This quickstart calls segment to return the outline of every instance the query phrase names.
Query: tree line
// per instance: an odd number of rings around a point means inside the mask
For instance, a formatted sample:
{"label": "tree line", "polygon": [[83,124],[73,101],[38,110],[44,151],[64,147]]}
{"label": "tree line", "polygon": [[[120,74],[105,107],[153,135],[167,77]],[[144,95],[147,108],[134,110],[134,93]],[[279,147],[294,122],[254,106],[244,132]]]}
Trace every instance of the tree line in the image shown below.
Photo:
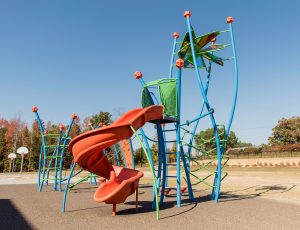
{"label": "tree line", "polygon": [[[25,157],[24,166],[24,171],[33,171],[37,170],[41,143],[41,135],[37,121],[35,119],[30,127],[19,117],[9,120],[0,117],[0,172],[7,172],[9,167],[8,154],[13,152],[16,153],[16,149],[21,146],[26,146],[29,150],[29,154]],[[269,151],[273,149],[285,149],[300,150],[300,117],[293,117],[288,119],[280,119],[272,130],[272,134],[268,139],[269,143],[263,147]],[[73,138],[81,133],[89,130],[93,127],[97,127],[99,124],[103,125],[107,125],[113,122],[112,115],[108,112],[98,112],[100,113],[85,118],[81,121],[78,117],[71,128],[70,137]],[[195,135],[194,146],[198,147],[197,151],[207,152],[215,148],[214,137],[214,133],[213,129],[207,129],[200,132]],[[230,148],[247,147],[251,148],[252,144],[240,141],[234,132],[232,130],[228,136],[226,143],[226,149]],[[48,133],[59,133],[59,124],[55,124],[50,121],[42,124],[47,132]],[[135,151],[135,164],[142,164],[146,162],[146,160],[141,148],[137,148]],[[156,142],[151,147],[154,161],[157,161],[158,155],[158,147]],[[15,165],[14,171],[18,171],[20,168],[21,157],[17,157]],[[221,143],[224,138],[224,129],[219,127],[219,132]],[[176,147],[174,144],[168,151],[172,152],[176,151]],[[175,160],[175,155],[170,155],[170,161]],[[252,151],[257,151],[257,149],[252,148]]]}

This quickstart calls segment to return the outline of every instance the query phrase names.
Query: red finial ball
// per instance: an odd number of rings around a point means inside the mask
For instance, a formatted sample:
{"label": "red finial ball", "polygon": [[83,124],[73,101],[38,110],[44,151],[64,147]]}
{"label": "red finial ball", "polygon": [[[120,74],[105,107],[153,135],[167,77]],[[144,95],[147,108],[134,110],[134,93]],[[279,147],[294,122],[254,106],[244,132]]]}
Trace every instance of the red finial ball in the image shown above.
{"label": "red finial ball", "polygon": [[65,128],[66,127],[62,124],[60,124],[59,127],[60,130],[64,130]]}
{"label": "red finial ball", "polygon": [[78,118],[79,117],[75,114],[72,114],[72,119],[74,120]]}
{"label": "red finial ball", "polygon": [[174,32],[173,35],[174,38],[179,38],[179,33],[178,32]]}
{"label": "red finial ball", "polygon": [[232,16],[228,16],[227,19],[227,23],[231,23],[234,22],[234,18]]}
{"label": "red finial ball", "polygon": [[182,68],[184,65],[184,60],[182,59],[177,59],[176,61],[176,65],[178,68]]}
{"label": "red finial ball", "polygon": [[32,108],[32,112],[37,112],[38,111],[38,107],[37,106],[33,106]]}
{"label": "red finial ball", "polygon": [[136,71],[134,74],[135,78],[138,79],[142,78],[142,73],[140,71]]}
{"label": "red finial ball", "polygon": [[210,41],[213,43],[217,42],[216,41],[216,38],[214,38]]}
{"label": "red finial ball", "polygon": [[190,17],[191,16],[191,12],[189,11],[185,11],[184,13],[184,17]]}

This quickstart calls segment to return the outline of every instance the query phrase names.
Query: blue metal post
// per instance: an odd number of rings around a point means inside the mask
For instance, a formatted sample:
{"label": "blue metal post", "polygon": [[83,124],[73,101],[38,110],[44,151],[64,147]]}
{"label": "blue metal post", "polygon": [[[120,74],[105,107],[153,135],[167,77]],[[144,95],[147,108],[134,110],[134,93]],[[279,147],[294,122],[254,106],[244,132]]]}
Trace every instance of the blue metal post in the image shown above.
{"label": "blue metal post", "polygon": [[[195,70],[197,77],[198,82],[201,92],[201,93],[207,109],[207,111],[210,111],[210,106],[207,98],[205,94],[205,92],[201,78],[200,73],[197,67],[197,61],[195,53],[194,44],[192,33],[192,31],[190,21],[190,17],[188,16],[186,17],[187,21],[188,29],[189,33],[190,43],[192,54]],[[210,117],[210,119],[214,130],[215,140],[216,140],[216,144],[218,159],[218,165],[217,169],[218,179],[218,186],[219,188],[221,173],[221,162],[222,160],[220,148],[220,143],[218,131],[214,117],[214,116],[211,112]],[[215,201],[217,202],[217,200],[215,197]],[[218,190],[217,193],[219,192]]]}
{"label": "blue metal post", "polygon": [[227,126],[226,134],[229,135],[230,130],[234,114],[236,106],[238,91],[238,69],[237,58],[235,46],[235,42],[233,30],[232,23],[229,23],[229,27],[231,38],[232,50],[234,59],[235,73],[234,93],[233,103],[232,106],[230,118],[228,123]]}
{"label": "blue metal post", "polygon": [[39,188],[41,181],[41,177],[40,179],[41,175],[40,176],[41,173],[41,167],[42,159],[41,161],[43,152],[43,147],[41,146],[39,158],[38,171],[38,186]]}
{"label": "blue metal post", "polygon": [[176,46],[178,37],[177,35],[179,34],[175,35],[175,32],[173,35],[174,39],[173,40],[173,46],[172,50],[171,61],[169,71],[169,78],[172,78],[173,67],[174,63],[175,54]]}
{"label": "blue metal post", "polygon": [[[166,174],[165,179],[165,187],[168,187],[169,186],[168,182],[168,178],[169,172],[168,173],[168,168],[166,165],[165,170],[165,176]],[[165,143],[165,150],[166,158],[165,160],[167,165],[169,162],[169,154],[166,154],[168,150],[167,149],[167,143]],[[163,134],[163,138],[166,142],[166,138],[165,127],[162,128]]]}
{"label": "blue metal post", "polygon": [[129,139],[130,148],[132,159],[132,168],[135,169],[134,155],[134,151],[132,141],[133,140]]}
{"label": "blue metal post", "polygon": [[[232,105],[230,117],[226,128],[225,138],[224,139],[226,140],[229,134],[233,118],[236,106],[238,90],[238,68],[236,52],[235,45],[234,35],[233,30],[232,23],[229,23],[229,29],[231,37],[231,43],[234,61],[235,71],[234,93],[233,103]],[[220,193],[221,179],[221,175],[215,175],[214,182],[214,186],[212,192],[212,199],[215,199],[216,203],[218,201]],[[222,156],[221,157],[223,156],[225,149],[225,144],[223,144],[221,152]]]}
{"label": "blue metal post", "polygon": [[180,129],[181,107],[181,68],[178,68],[178,77],[177,82],[178,80],[177,87],[177,100],[178,106],[176,128],[176,174],[177,196],[177,206],[180,207],[181,205],[181,191],[180,164],[180,141],[181,143]]}
{"label": "blue metal post", "polygon": [[61,187],[62,181],[62,176],[63,160],[64,156],[66,147],[68,140],[71,129],[75,119],[72,117],[71,121],[66,133],[65,132],[64,139],[62,149],[60,162],[60,166],[59,181],[59,191],[63,190],[62,189],[62,185]]}
{"label": "blue metal post", "polygon": [[[162,181],[161,191],[160,204],[161,205],[162,205],[164,197],[165,184],[166,178],[166,166],[167,168],[166,160],[166,156],[165,147],[164,145],[165,141],[163,137],[162,129],[161,124],[160,125],[157,121],[156,125],[157,127],[158,145],[158,155],[159,159],[158,166],[158,180],[157,184],[159,188],[160,186],[160,182]],[[162,176],[161,178],[161,170],[163,170]]]}
{"label": "blue metal post", "polygon": [[[191,136],[189,144],[190,146],[188,148],[188,169],[190,173],[190,162],[191,154],[192,146],[191,148],[194,139],[195,133],[197,129],[200,119],[199,119],[194,126]],[[205,94],[206,96],[208,91],[210,79],[211,68],[211,64],[212,64],[210,61],[209,66],[209,72],[207,76],[205,88]],[[203,112],[204,106],[205,105],[204,100],[202,100],[202,104],[200,109],[199,116],[201,116]]]}
{"label": "blue metal post", "polygon": [[74,162],[71,168],[70,172],[65,188],[64,194],[63,201],[61,209],[61,212],[65,212],[66,200],[67,195],[69,187],[70,181],[72,177],[72,175],[76,165],[76,162]]}
{"label": "blue metal post", "polygon": [[[57,148],[56,153],[55,164],[54,168],[55,166],[54,170],[55,168],[54,177],[54,185],[53,187],[56,192],[57,186],[57,181],[58,167],[57,169],[58,165],[58,159],[60,150],[61,138],[62,134],[62,130],[60,130],[59,133]],[[58,184],[59,183],[61,183],[59,178]]]}
{"label": "blue metal post", "polygon": [[176,125],[176,138],[177,164],[177,181],[179,181],[179,186],[177,182],[177,206],[180,207],[181,203],[181,196],[180,175],[180,156],[182,160],[187,182],[188,190],[189,197],[192,202],[194,202],[194,198],[190,178],[189,169],[186,160],[183,147],[181,143],[180,125],[181,117],[181,76],[182,70],[180,67],[178,70],[178,82],[177,86],[178,114],[178,119]]}

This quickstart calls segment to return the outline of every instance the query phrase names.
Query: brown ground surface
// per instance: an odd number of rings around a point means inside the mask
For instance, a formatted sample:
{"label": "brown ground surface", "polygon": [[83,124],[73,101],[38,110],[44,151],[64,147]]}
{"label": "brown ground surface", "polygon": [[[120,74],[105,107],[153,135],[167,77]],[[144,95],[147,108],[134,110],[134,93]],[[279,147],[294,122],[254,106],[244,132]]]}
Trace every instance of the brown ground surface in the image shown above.
{"label": "brown ground surface", "polygon": [[195,187],[195,195],[197,202],[193,204],[189,203],[188,196],[183,196],[183,204],[181,208],[176,207],[175,197],[168,197],[166,205],[161,209],[161,218],[158,222],[155,218],[155,214],[151,208],[151,188],[146,184],[150,179],[146,170],[139,193],[140,199],[139,213],[135,213],[134,202],[134,196],[129,197],[126,203],[117,206],[118,213],[116,217],[111,217],[111,205],[93,202],[93,193],[97,187],[87,184],[83,184],[69,194],[66,212],[62,214],[60,210],[63,193],[52,191],[50,186],[45,188],[41,193],[37,192],[37,186],[32,184],[16,185],[0,185],[0,229],[139,229],[143,228],[150,229],[263,229],[299,229],[300,223],[300,204],[299,199],[300,175],[299,168],[229,168],[229,176],[224,180],[221,199],[218,204],[209,200],[208,189],[200,185]]}

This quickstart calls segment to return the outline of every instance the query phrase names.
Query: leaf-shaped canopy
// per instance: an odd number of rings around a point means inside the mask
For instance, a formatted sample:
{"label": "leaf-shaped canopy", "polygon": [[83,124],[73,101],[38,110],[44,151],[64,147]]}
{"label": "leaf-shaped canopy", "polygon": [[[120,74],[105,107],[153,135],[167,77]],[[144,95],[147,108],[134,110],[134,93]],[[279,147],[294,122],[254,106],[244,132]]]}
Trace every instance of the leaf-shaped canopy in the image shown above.
{"label": "leaf-shaped canopy", "polygon": [[[211,42],[211,40],[218,36],[221,32],[219,31],[214,31],[198,37],[196,37],[193,28],[192,29],[192,37],[194,41],[194,48],[196,57],[197,65],[198,68],[206,68],[206,66],[203,57],[210,61],[223,66],[224,62],[223,64],[222,58],[218,57],[217,56],[212,54],[211,52],[218,51],[223,49],[227,46],[225,45],[219,45],[215,44],[205,47],[206,45]],[[178,56],[185,61],[184,67],[186,68],[190,68],[194,66],[194,65],[190,43],[190,39],[189,32],[187,32],[184,37],[180,48],[178,52]],[[202,49],[204,47],[206,48]]]}

